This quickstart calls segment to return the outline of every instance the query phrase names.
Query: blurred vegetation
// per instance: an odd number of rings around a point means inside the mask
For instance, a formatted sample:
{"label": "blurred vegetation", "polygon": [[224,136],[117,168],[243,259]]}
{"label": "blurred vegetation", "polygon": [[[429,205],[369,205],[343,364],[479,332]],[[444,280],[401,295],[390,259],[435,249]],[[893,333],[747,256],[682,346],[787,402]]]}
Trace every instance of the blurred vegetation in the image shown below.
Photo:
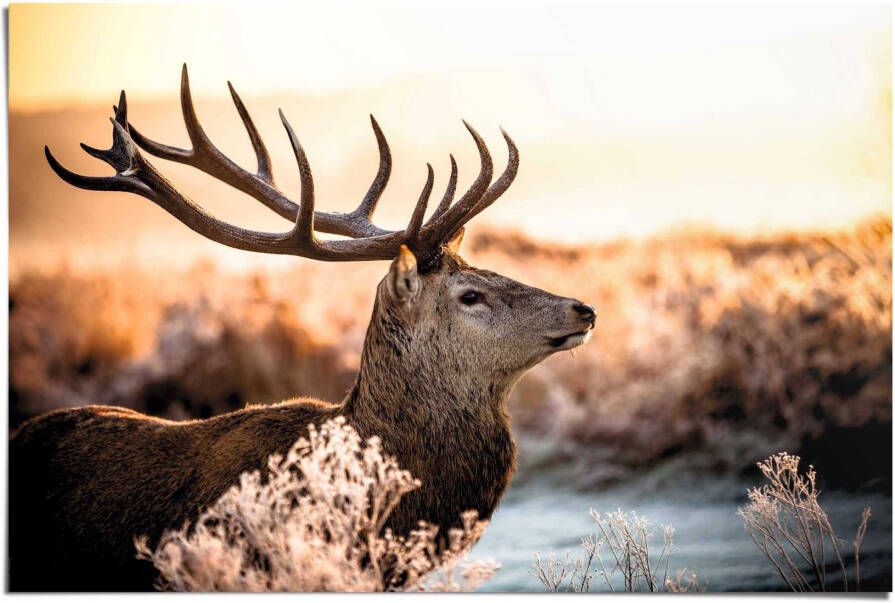
{"label": "blurred vegetation", "polygon": [[[703,469],[744,472],[773,450],[789,449],[818,466],[832,484],[851,487],[872,482],[890,484],[892,345],[891,218],[880,218],[834,232],[799,233],[748,238],[701,231],[680,231],[642,241],[571,247],[538,242],[516,234],[482,230],[467,239],[465,254],[471,262],[545,289],[583,299],[598,307],[596,337],[581,349],[549,359],[526,375],[510,399],[515,429],[526,434],[607,451],[592,480],[600,484],[686,452],[699,451]],[[385,271],[384,263],[361,264],[332,271],[329,266],[298,260],[293,268],[230,272],[205,261],[188,270],[55,268],[18,273],[10,288],[10,423],[13,428],[27,418],[53,408],[93,403],[122,405],[170,418],[206,417],[253,403],[270,403],[301,394],[338,401],[353,382],[376,283]],[[848,464],[837,459],[837,442],[849,444]]]}

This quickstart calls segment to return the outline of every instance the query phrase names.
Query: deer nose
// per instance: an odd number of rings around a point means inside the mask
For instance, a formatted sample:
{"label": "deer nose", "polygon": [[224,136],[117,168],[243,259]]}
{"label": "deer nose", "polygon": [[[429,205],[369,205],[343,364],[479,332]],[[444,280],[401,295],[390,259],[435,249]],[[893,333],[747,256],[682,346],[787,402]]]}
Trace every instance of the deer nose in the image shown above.
{"label": "deer nose", "polygon": [[579,317],[588,322],[592,325],[595,323],[596,314],[596,310],[592,306],[578,302],[573,306],[573,310],[577,313]]}

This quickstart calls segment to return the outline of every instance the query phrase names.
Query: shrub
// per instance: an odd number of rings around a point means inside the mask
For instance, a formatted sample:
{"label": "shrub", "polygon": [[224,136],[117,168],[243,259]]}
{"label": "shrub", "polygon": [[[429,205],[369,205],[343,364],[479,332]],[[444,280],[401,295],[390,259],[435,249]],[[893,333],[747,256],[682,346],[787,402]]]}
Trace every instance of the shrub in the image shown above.
{"label": "shrub", "polygon": [[[837,584],[845,591],[849,591],[849,579],[840,546],[845,542],[838,539],[819,500],[820,491],[816,487],[816,473],[811,465],[803,475],[798,472],[800,458],[782,451],[757,464],[768,484],[748,490],[749,504],[738,511],[753,541],[769,560],[776,572],[792,591],[826,591]],[[865,508],[853,544],[855,565],[853,577],[856,589],[860,591],[860,549],[870,517],[870,508]],[[841,582],[835,582],[833,573],[828,574],[829,561],[841,573]]]}
{"label": "shrub", "polygon": [[395,590],[428,590],[449,591],[472,590],[492,576],[498,567],[490,562],[468,562],[464,556],[482,534],[487,522],[477,521],[475,512],[464,513],[462,526],[449,531],[447,548],[439,552],[437,545],[438,526],[422,523],[406,537],[392,534],[384,525],[401,498],[420,484],[392,458],[383,454],[378,437],[363,441],[341,416],[324,424],[319,430],[310,425],[308,437],[299,439],[285,456],[270,456],[265,478],[259,471],[241,474],[240,481],[200,516],[194,525],[165,533],[152,551],[145,536],[136,540],[138,557],[151,561],[160,572],[159,589],[179,591],[324,591],[365,592]]}
{"label": "shrub", "polygon": [[600,577],[610,591],[617,591],[612,579],[620,578],[624,592],[656,592],[660,591],[677,592],[702,590],[693,573],[686,574],[684,570],[679,571],[674,578],[670,578],[668,572],[670,557],[674,549],[674,527],[662,524],[662,540],[657,557],[650,549],[650,542],[655,535],[647,518],[639,516],[634,512],[627,513],[620,510],[602,514],[591,509],[590,514],[597,527],[597,533],[581,540],[582,556],[572,560],[568,554],[562,561],[552,554],[545,560],[537,553],[531,572],[549,592],[590,592],[593,578]]}

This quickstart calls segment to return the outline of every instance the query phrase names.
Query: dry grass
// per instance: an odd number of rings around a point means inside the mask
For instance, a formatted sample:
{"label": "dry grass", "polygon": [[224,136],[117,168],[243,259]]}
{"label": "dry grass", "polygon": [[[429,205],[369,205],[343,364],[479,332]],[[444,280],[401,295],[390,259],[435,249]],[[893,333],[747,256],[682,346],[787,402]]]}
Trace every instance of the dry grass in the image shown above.
{"label": "dry grass", "polygon": [[[832,427],[858,428],[875,421],[891,425],[892,338],[891,222],[883,219],[833,233],[809,233],[747,239],[707,233],[674,234],[640,243],[549,250],[552,255],[530,253],[523,272],[517,260],[518,246],[506,254],[500,242],[482,246],[482,263],[536,282],[540,286],[592,301],[600,312],[593,342],[575,353],[575,361],[557,356],[531,372],[515,392],[513,414],[516,426],[540,434],[609,446],[622,469],[650,465],[684,450],[703,450],[712,468],[739,470],[771,449],[800,449],[806,442],[821,441]],[[872,475],[889,476],[890,470],[868,461]],[[837,478],[830,467],[825,467],[828,480]]]}
{"label": "dry grass", "polygon": [[617,589],[614,583],[621,579],[621,589],[625,592],[682,592],[703,590],[694,574],[681,570],[672,578],[668,573],[671,554],[674,549],[674,528],[669,525],[660,525],[662,533],[657,555],[650,547],[655,534],[648,519],[631,512],[616,511],[602,514],[591,509],[590,514],[597,528],[596,533],[581,539],[582,556],[572,560],[568,554],[562,561],[552,554],[544,559],[537,553],[531,572],[549,592],[591,592],[594,578],[605,584],[608,590],[614,593]]}
{"label": "dry grass", "polygon": [[333,345],[333,333],[346,322],[337,315],[315,316],[324,295],[315,290],[324,286],[312,267],[289,275],[292,287],[277,291],[278,282],[262,272],[246,276],[221,273],[211,264],[201,264],[185,274],[168,275],[145,270],[81,273],[62,268],[49,274],[27,274],[13,284],[10,338],[13,422],[62,406],[76,406],[91,403],[112,403],[175,419],[205,417],[239,408],[250,402],[274,402],[301,394],[339,400],[352,381],[359,345]]}
{"label": "dry grass", "polygon": [[[831,590],[835,585],[845,592],[849,590],[849,577],[840,547],[846,543],[838,539],[826,513],[820,503],[816,471],[810,465],[804,474],[799,473],[800,457],[783,452],[776,454],[757,464],[768,483],[748,491],[749,504],[738,511],[753,541],[769,560],[776,572],[791,590],[800,592]],[[853,586],[860,591],[860,549],[870,518],[870,508],[863,512],[853,544],[854,559]]]}
{"label": "dry grass", "polygon": [[[882,218],[838,231],[746,238],[699,232],[671,234],[642,242],[570,247],[542,244],[514,234],[481,232],[467,243],[467,256],[474,262],[523,281],[595,304],[599,312],[595,340],[573,354],[552,358],[527,374],[510,400],[515,427],[534,434],[609,447],[617,467],[605,471],[614,476],[688,450],[703,450],[714,468],[740,470],[771,449],[797,449],[837,428],[859,428],[873,422],[891,425],[891,220]],[[209,416],[251,403],[269,403],[300,394],[338,400],[349,386],[358,360],[375,286],[385,267],[377,263],[336,267],[296,260],[294,269],[231,274],[206,263],[187,272],[165,273],[150,269],[25,271],[11,284],[10,349],[12,424],[54,407],[111,402],[170,417]],[[868,464],[874,475],[888,475],[887,470]]]}
{"label": "dry grass", "polygon": [[285,456],[271,456],[266,475],[256,472],[241,474],[240,481],[199,517],[195,525],[165,533],[153,552],[144,538],[137,540],[138,556],[151,561],[160,572],[159,589],[198,592],[305,592],[309,591],[376,592],[392,590],[471,591],[497,571],[495,563],[466,561],[464,556],[481,535],[487,522],[476,520],[475,511],[464,514],[463,527],[450,530],[448,549],[438,553],[436,546],[438,527],[422,523],[406,537],[395,537],[384,525],[403,495],[420,486],[410,473],[400,468],[395,459],[384,455],[377,437],[365,442],[341,417],[309,430],[308,438],[299,439]]}

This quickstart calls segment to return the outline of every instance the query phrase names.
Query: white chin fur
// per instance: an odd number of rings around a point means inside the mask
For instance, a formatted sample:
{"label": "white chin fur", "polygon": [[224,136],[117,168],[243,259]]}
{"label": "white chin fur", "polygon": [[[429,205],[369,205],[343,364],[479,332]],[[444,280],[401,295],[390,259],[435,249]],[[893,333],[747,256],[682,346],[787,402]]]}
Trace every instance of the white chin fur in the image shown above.
{"label": "white chin fur", "polygon": [[557,351],[563,351],[573,349],[582,345],[590,339],[592,333],[591,329],[585,333],[571,336],[560,346],[554,349]]}

